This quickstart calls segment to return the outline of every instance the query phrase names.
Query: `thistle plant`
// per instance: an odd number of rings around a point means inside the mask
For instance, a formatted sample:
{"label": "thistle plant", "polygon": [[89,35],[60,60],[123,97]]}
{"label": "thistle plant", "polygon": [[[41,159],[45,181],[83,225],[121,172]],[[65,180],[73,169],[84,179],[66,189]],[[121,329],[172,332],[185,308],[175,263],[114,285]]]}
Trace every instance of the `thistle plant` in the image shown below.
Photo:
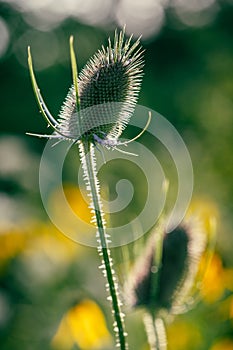
{"label": "thistle plant", "polygon": [[[97,176],[95,151],[98,145],[104,146],[109,149],[124,145],[139,137],[145,129],[133,139],[125,142],[119,140],[120,135],[127,125],[134,110],[137,100],[142,78],[143,60],[142,56],[143,52],[139,39],[132,43],[132,36],[126,40],[124,30],[119,33],[115,32],[114,42],[109,41],[107,48],[102,47],[88,62],[78,76],[76,58],[73,46],[73,36],[70,37],[70,51],[73,82],[57,120],[53,117],[45,103],[38,87],[34,73],[30,46],[28,50],[28,63],[33,88],[38,105],[43,117],[54,132],[52,135],[29,134],[35,136],[51,138],[59,140],[68,140],[78,145],[83,174],[90,200],[90,207],[97,230],[98,251],[101,258],[101,268],[107,279],[107,288],[112,305],[114,321],[114,330],[116,331],[117,343],[121,350],[127,349],[126,334],[124,327],[124,315],[121,310],[122,303],[119,299],[118,284],[113,268],[113,263],[109,246],[110,238],[106,232],[106,224],[100,196],[100,184]],[[149,115],[148,124],[150,119]]]}

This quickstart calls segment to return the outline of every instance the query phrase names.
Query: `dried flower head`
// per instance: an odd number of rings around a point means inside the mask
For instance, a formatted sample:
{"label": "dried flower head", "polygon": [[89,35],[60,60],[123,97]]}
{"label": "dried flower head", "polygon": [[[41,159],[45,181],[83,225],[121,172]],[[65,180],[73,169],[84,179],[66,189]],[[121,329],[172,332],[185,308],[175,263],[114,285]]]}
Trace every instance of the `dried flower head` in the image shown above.
{"label": "dried flower head", "polygon": [[77,78],[77,69],[75,56],[73,48],[73,36],[70,41],[71,60],[74,84],[71,87],[64,103],[61,109],[58,120],[53,117],[46,106],[38,88],[33,69],[32,60],[29,47],[28,54],[29,68],[34,91],[41,111],[46,120],[55,132],[53,135],[35,135],[37,136],[62,139],[66,139],[75,141],[82,140],[88,141],[94,143],[99,143],[110,148],[125,143],[121,143],[117,140],[128,123],[133,113],[137,100],[142,78],[143,59],[142,56],[143,51],[140,45],[139,39],[132,43],[132,35],[129,39],[125,40],[125,33],[123,29],[119,34],[115,32],[114,42],[112,45],[110,38],[107,49],[103,47],[88,61]]}
{"label": "dried flower head", "polygon": [[154,311],[158,311],[164,309],[172,313],[179,313],[184,306],[185,301],[191,290],[197,273],[199,261],[206,247],[206,237],[202,230],[200,223],[191,220],[182,224],[169,233],[163,234],[162,251],[162,256],[160,266],[156,266],[156,259],[155,238],[154,234],[149,241],[145,251],[137,263],[132,273],[127,287],[130,298],[130,302],[133,307],[141,306]]}

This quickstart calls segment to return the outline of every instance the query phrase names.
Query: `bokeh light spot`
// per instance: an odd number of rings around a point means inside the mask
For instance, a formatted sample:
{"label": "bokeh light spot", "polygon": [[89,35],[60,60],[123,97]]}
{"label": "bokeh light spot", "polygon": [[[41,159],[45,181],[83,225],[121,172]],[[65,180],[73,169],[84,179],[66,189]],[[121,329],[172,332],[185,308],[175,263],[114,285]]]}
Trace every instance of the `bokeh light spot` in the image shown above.
{"label": "bokeh light spot", "polygon": [[8,27],[5,21],[0,17],[0,58],[4,55],[8,47],[9,43],[10,36],[9,32]]}
{"label": "bokeh light spot", "polygon": [[56,61],[59,56],[59,42],[57,37],[54,33],[50,32],[41,32],[34,30],[28,30],[19,38],[15,46],[15,53],[19,63],[26,67],[27,67],[27,47],[31,45],[32,53],[34,58],[35,64],[35,70],[42,70],[51,66],[55,64]]}
{"label": "bokeh light spot", "polygon": [[132,33],[136,36],[142,35],[142,38],[145,39],[157,34],[160,30],[164,22],[164,9],[160,2],[156,2],[152,0],[147,0],[143,2],[139,0],[134,1],[132,0],[125,0],[119,4],[116,14],[117,19],[118,23],[122,26],[126,23],[126,30],[127,34]]}

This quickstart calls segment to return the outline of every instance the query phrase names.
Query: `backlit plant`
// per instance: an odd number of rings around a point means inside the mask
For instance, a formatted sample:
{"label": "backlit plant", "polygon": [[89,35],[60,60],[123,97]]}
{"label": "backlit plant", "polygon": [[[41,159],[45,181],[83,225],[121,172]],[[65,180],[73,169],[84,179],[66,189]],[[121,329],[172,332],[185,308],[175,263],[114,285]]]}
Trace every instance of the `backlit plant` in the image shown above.
{"label": "backlit plant", "polygon": [[[114,270],[109,245],[111,239],[106,232],[106,222],[100,195],[100,185],[97,175],[95,151],[100,146],[126,153],[117,146],[124,146],[138,138],[146,130],[151,118],[150,112],[145,128],[134,138],[128,141],[123,142],[118,139],[129,122],[135,108],[141,84],[143,72],[143,52],[139,39],[132,43],[132,36],[126,40],[124,30],[119,33],[115,32],[114,42],[109,41],[107,48],[103,47],[90,59],[78,76],[75,52],[73,46],[73,37],[70,38],[70,51],[73,82],[60,112],[58,119],[54,118],[47,107],[39,90],[34,73],[31,53],[28,47],[28,63],[33,89],[42,115],[54,132],[52,135],[29,134],[35,136],[51,138],[59,141],[68,140],[77,144],[83,171],[83,175],[90,200],[90,207],[97,230],[96,237],[98,244],[98,251],[101,258],[101,268],[107,280],[106,286],[112,306],[114,321],[113,327],[116,332],[116,345],[122,350],[128,349],[124,321],[124,315],[121,309],[122,304],[119,297],[118,280]],[[163,323],[163,316],[165,310],[167,314],[179,313],[194,282],[198,264],[201,256],[206,248],[206,242],[204,236],[190,223],[185,223],[167,235],[160,227],[151,236],[142,255],[136,263],[129,278],[125,292],[126,296],[133,308],[141,307],[146,311],[145,324],[151,349],[156,350],[166,349],[166,338]]]}
{"label": "backlit plant", "polygon": [[62,107],[58,121],[51,115],[43,99],[37,84],[34,73],[30,48],[28,48],[28,62],[33,88],[40,110],[47,123],[56,132],[52,135],[34,135],[42,137],[71,140],[78,145],[85,183],[91,199],[90,207],[93,214],[93,221],[96,225],[97,231],[98,250],[102,260],[101,267],[107,279],[107,286],[112,304],[113,314],[115,319],[114,328],[117,333],[117,344],[122,350],[127,348],[124,326],[124,316],[121,310],[121,304],[118,293],[118,284],[114,273],[112,260],[110,256],[109,239],[106,233],[106,225],[100,195],[100,185],[97,177],[95,153],[95,145],[100,144],[110,148],[123,144],[118,139],[128,122],[134,110],[141,83],[143,62],[142,51],[139,40],[132,44],[132,36],[126,41],[124,37],[124,30],[115,34],[114,44],[110,40],[107,48],[102,47],[89,61],[78,76],[76,59],[73,47],[73,37],[70,38],[70,49],[73,83]]}

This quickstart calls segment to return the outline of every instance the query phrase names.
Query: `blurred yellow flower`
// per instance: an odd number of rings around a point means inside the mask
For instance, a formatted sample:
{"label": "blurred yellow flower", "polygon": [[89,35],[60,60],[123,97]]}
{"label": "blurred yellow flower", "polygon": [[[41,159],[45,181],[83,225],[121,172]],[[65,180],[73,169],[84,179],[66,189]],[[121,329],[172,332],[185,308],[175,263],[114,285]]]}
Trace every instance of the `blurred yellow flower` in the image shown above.
{"label": "blurred yellow flower", "polygon": [[18,257],[23,265],[32,276],[34,281],[39,282],[53,280],[62,276],[62,271],[65,275],[67,267],[79,258],[83,256],[84,248],[66,237],[50,223],[36,222],[25,222],[17,229],[0,233],[0,272],[4,274],[12,259]]}
{"label": "blurred yellow flower", "polygon": [[219,212],[217,207],[215,203],[214,202],[207,199],[194,199],[191,204],[188,210],[187,215],[188,217],[191,216],[197,217],[203,225],[204,228],[207,234],[211,236],[215,234],[216,224],[219,220]]}
{"label": "blurred yellow flower", "polygon": [[196,219],[201,225],[202,229],[204,235],[206,235],[207,241],[206,248],[200,262],[195,284],[194,288],[194,292],[202,297],[205,301],[210,303],[214,302],[220,298],[225,288],[225,284],[223,283],[224,277],[224,270],[222,264],[221,258],[216,254],[214,254],[216,238],[216,226],[219,219],[219,214],[217,206],[212,201],[205,199],[197,199],[193,200],[187,213],[187,217],[191,217]]}
{"label": "blurred yellow flower", "polygon": [[10,260],[20,254],[24,254],[24,256],[30,256],[35,255],[36,252],[40,252],[48,257],[55,262],[62,263],[71,262],[77,254],[77,250],[82,252],[82,247],[69,239],[60,232],[55,226],[50,223],[36,222],[28,222],[17,229],[0,232],[0,266],[4,266]]}
{"label": "blurred yellow flower", "polygon": [[168,326],[167,328],[168,350],[172,349],[173,350],[188,350],[197,349],[200,345],[202,341],[201,334],[198,328],[194,326],[194,324],[189,323],[182,320],[178,320]]}
{"label": "blurred yellow flower", "polygon": [[35,226],[34,231],[34,235],[31,240],[29,247],[30,250],[35,250],[43,252],[43,254],[49,257],[52,261],[63,264],[64,263],[68,263],[75,259],[78,250],[80,254],[81,247],[77,243],[68,238],[56,228],[53,224],[49,222],[50,223],[39,223]]}
{"label": "blurred yellow flower", "polygon": [[95,223],[91,222],[93,215],[91,212],[89,205],[88,200],[86,201],[82,194],[82,191],[76,186],[69,184],[65,184],[62,189],[58,188],[51,193],[48,203],[49,212],[53,220],[56,225],[62,232],[73,240],[77,242],[84,242],[91,245],[96,244],[96,228]]}
{"label": "blurred yellow flower", "polygon": [[[201,295],[204,300],[209,303],[212,303],[220,299],[223,294],[225,290],[229,290],[233,291],[233,269],[228,269],[223,267],[221,259],[219,255],[215,253],[212,258],[208,267],[204,275],[201,287]],[[205,264],[205,258],[203,258],[200,268],[202,268],[202,264]]]}
{"label": "blurred yellow flower", "polygon": [[24,248],[26,244],[27,239],[27,235],[28,233],[22,230],[10,230],[12,231],[8,231],[0,233],[0,248],[1,246],[0,253],[0,266],[4,266],[6,262],[10,260],[19,254]]}
{"label": "blurred yellow flower", "polygon": [[233,292],[233,268],[228,268],[224,270],[224,283],[227,289]]}
{"label": "blurred yellow flower", "polygon": [[[71,184],[66,184],[64,185],[63,186],[63,190],[67,201],[71,209],[74,213],[76,215],[83,221],[89,224],[91,220],[91,214],[90,210],[89,205],[83,197],[81,191],[78,187]],[[63,201],[62,197],[63,195],[62,191],[58,189],[53,192],[50,198],[50,204],[55,212],[58,211],[58,215],[61,215],[62,209],[57,203],[58,203],[62,206]]]}
{"label": "blurred yellow flower", "polygon": [[106,325],[105,319],[103,314],[101,310],[97,304],[93,301],[88,299],[84,299],[79,303],[74,306],[65,314],[53,339],[52,342],[53,347],[57,349],[71,349],[75,342],[82,350],[101,349],[105,348],[111,344],[111,337]]}
{"label": "blurred yellow flower", "polygon": [[229,312],[229,316],[233,323],[233,297],[229,298],[232,299],[230,301]]}
{"label": "blurred yellow flower", "polygon": [[[202,297],[206,302],[211,303],[216,301],[219,300],[223,293],[225,289],[224,278],[224,270],[222,264],[221,258],[216,254],[214,254],[206,271],[204,275],[203,281],[201,283],[201,288],[200,292]],[[203,257],[201,264],[200,269],[202,269],[202,265],[205,265],[205,257]]]}
{"label": "blurred yellow flower", "polygon": [[212,346],[210,350],[233,350],[233,341],[230,339],[224,339],[220,341]]}

